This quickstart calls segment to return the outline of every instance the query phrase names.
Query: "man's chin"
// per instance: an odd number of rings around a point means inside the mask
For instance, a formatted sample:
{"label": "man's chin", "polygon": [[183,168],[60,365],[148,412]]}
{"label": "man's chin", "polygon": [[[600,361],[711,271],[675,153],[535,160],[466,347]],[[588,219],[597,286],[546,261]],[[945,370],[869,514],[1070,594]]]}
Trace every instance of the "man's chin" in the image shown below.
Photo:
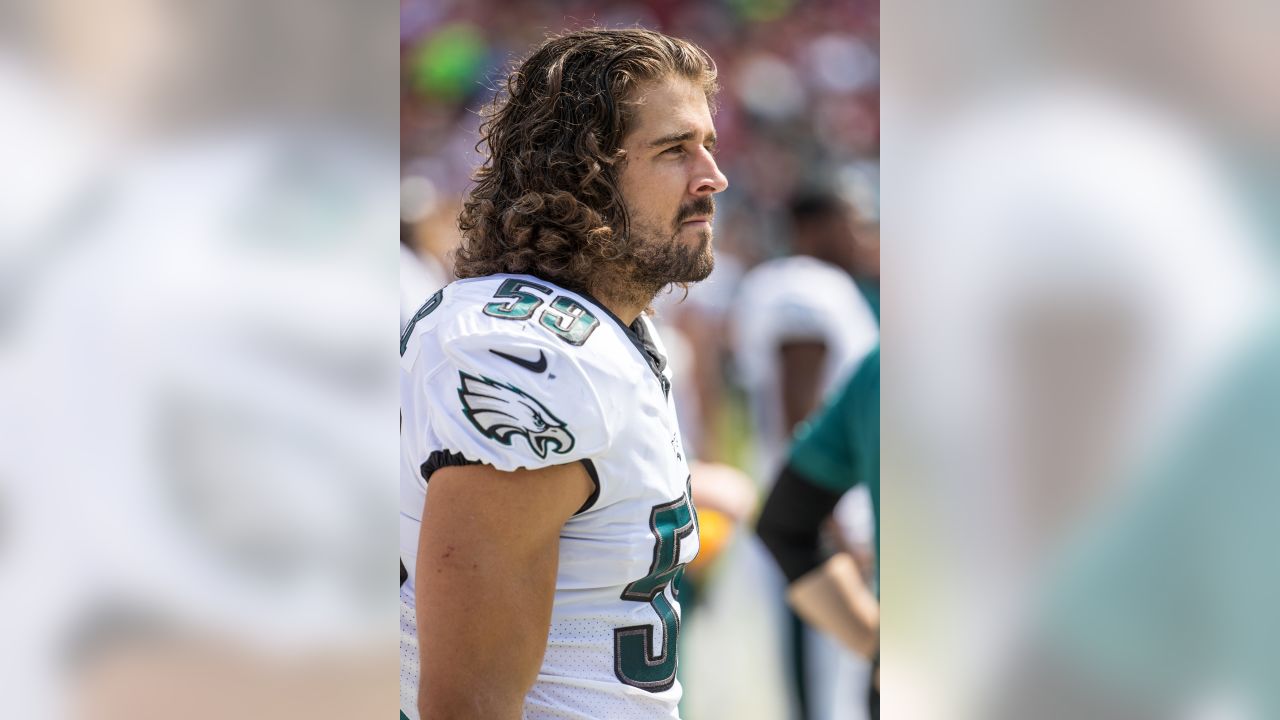
{"label": "man's chin", "polygon": [[695,236],[685,232],[690,226],[686,226],[665,242],[660,242],[643,249],[630,273],[633,280],[644,286],[659,288],[675,283],[695,283],[706,279],[714,268],[714,255],[712,249],[712,234],[708,228],[700,228]]}
{"label": "man's chin", "polygon": [[711,236],[709,232],[703,237],[701,246],[699,249],[699,260],[692,270],[688,278],[683,282],[699,282],[705,280],[713,272],[715,261],[714,254],[711,249]]}
{"label": "man's chin", "polygon": [[707,279],[714,269],[714,262],[708,262],[705,266],[700,268],[683,282],[695,283],[703,281]]}

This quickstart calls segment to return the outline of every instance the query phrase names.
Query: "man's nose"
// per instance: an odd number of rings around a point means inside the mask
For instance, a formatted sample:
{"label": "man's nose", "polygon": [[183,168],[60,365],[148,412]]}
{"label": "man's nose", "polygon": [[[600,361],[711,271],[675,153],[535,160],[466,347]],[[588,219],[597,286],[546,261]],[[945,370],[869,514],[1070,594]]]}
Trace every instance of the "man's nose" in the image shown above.
{"label": "man's nose", "polygon": [[697,165],[690,184],[690,193],[697,196],[717,194],[728,188],[728,180],[719,169],[713,155],[703,147],[700,151],[700,161]]}

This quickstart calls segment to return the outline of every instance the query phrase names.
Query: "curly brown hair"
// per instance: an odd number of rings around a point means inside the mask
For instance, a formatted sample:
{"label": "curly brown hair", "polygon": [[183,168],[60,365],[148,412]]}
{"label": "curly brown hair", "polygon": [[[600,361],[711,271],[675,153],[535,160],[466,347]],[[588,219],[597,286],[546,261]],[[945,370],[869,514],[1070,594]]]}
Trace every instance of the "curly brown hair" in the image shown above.
{"label": "curly brown hair", "polygon": [[501,273],[531,274],[555,281],[570,289],[589,291],[600,266],[625,259],[630,219],[617,182],[626,153],[620,148],[634,114],[630,96],[639,84],[672,76],[688,78],[702,87],[710,104],[718,91],[716,66],[708,54],[692,43],[646,29],[590,29],[571,32],[546,40],[508,77],[504,94],[495,98],[481,127],[477,150],[487,148],[487,160],[474,175],[475,183],[458,218],[464,242],[455,257],[455,274],[461,278]]}

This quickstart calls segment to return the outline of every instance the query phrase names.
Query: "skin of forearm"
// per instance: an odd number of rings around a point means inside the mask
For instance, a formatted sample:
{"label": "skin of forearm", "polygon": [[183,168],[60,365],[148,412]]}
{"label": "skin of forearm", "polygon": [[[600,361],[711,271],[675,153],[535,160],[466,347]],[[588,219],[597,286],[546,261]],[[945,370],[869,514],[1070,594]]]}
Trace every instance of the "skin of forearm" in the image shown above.
{"label": "skin of forearm", "polygon": [[791,435],[797,426],[817,408],[820,402],[821,378],[826,356],[826,345],[818,341],[792,341],[779,346],[779,355],[782,383],[782,402],[785,424],[784,430],[787,436]]}
{"label": "skin of forearm", "polygon": [[817,568],[798,579],[788,587],[787,600],[799,616],[811,625],[834,638],[847,648],[869,659],[879,653],[879,603],[864,582],[853,558],[848,553],[838,553]]}

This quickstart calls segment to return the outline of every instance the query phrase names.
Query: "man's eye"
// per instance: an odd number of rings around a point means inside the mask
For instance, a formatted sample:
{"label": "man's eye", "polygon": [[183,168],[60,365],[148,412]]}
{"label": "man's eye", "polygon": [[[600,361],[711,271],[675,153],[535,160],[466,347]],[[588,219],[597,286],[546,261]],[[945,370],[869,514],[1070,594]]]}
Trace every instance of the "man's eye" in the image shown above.
{"label": "man's eye", "polygon": [[672,147],[665,150],[663,154],[683,154],[684,150],[683,146],[678,145]]}

